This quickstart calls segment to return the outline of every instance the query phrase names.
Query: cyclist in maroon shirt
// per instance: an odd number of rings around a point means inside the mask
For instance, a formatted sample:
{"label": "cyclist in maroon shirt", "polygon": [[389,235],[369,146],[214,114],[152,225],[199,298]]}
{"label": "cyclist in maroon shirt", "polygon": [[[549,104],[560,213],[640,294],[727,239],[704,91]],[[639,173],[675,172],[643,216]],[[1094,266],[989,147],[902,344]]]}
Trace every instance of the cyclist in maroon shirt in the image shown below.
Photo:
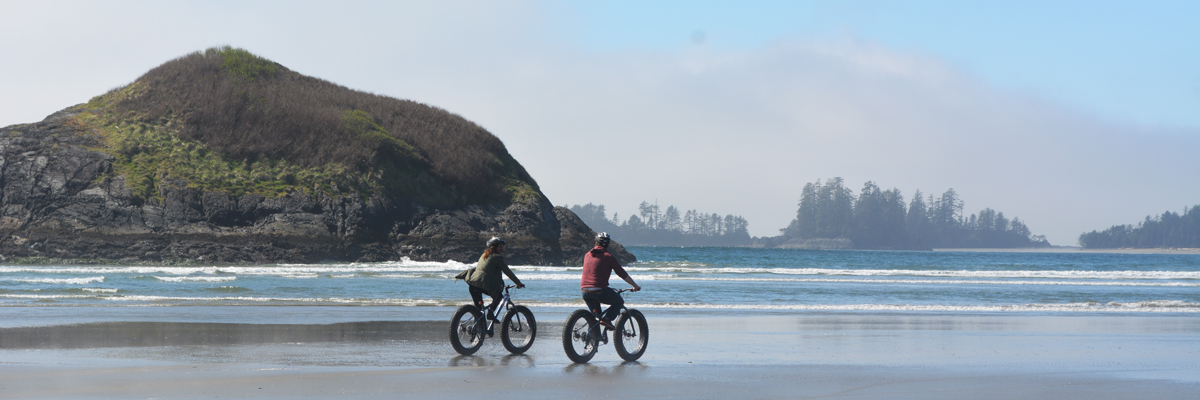
{"label": "cyclist in maroon shirt", "polygon": [[[584,263],[581,281],[582,296],[589,309],[600,318],[599,323],[610,329],[614,329],[611,322],[621,310],[624,301],[618,292],[608,287],[609,276],[614,272],[633,287],[632,291],[639,291],[640,287],[623,268],[615,257],[606,250],[612,238],[606,233],[602,232],[596,236],[596,246],[584,255]],[[600,313],[601,303],[610,305],[601,317]]]}

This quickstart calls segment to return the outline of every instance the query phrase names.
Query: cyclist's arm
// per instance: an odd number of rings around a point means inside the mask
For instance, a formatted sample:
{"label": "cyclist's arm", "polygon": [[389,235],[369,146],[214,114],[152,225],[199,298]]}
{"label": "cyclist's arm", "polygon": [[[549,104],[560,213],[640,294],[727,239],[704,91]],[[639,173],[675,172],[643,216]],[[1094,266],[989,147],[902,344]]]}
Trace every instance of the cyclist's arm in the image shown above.
{"label": "cyclist's arm", "polygon": [[631,277],[625,276],[621,278],[624,280],[634,288],[631,290],[635,292],[640,291],[641,287],[636,283],[634,281]]}
{"label": "cyclist's arm", "polygon": [[503,259],[500,259],[500,267],[501,271],[512,281],[513,281],[517,288],[522,288],[525,286],[516,276],[511,270]]}
{"label": "cyclist's arm", "polygon": [[640,290],[640,287],[618,262],[614,260],[613,271],[626,282],[632,286],[635,292]]}

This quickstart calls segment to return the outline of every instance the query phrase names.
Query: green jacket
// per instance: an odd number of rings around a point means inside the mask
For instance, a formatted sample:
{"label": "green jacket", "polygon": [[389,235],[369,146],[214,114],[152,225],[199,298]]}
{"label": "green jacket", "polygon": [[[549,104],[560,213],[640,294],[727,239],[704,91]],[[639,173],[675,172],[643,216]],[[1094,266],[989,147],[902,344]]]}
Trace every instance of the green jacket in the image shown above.
{"label": "green jacket", "polygon": [[501,272],[516,284],[520,284],[521,282],[510,269],[506,263],[502,255],[493,255],[486,258],[481,257],[476,267],[467,271],[466,275],[463,279],[469,284],[481,288],[490,295],[499,295],[503,287],[503,278]]}

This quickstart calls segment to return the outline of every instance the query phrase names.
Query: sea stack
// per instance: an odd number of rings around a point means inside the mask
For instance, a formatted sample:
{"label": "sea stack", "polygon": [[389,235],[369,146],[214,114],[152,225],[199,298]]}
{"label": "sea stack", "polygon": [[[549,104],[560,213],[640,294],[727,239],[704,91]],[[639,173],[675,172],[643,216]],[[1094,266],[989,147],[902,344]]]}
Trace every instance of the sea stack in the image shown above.
{"label": "sea stack", "polygon": [[[510,245],[510,264],[575,265],[591,246],[594,232],[569,210],[554,206],[496,136],[461,116],[421,103],[362,92],[303,75],[241,49],[225,47],[193,53],[165,63],[127,85],[50,115],[40,122],[0,127],[0,256],[11,262],[124,263],[306,263],[333,261],[375,262],[400,259],[475,262],[490,236],[503,236]],[[635,258],[617,243],[612,250],[626,263]]]}

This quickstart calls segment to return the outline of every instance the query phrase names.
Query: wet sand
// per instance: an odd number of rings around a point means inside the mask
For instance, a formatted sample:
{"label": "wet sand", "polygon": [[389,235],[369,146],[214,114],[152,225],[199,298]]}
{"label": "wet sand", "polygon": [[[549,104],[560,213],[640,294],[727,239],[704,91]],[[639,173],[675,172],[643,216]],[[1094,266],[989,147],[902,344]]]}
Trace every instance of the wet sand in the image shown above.
{"label": "wet sand", "polygon": [[[751,316],[650,315],[651,339],[647,354],[637,362],[621,362],[609,344],[588,365],[569,363],[557,337],[567,310],[539,309],[539,337],[526,355],[509,355],[494,337],[474,357],[457,356],[447,343],[448,324],[444,321],[401,320],[379,321],[332,321],[320,324],[268,323],[233,322],[97,321],[66,325],[25,324],[0,328],[0,398],[394,398],[447,399],[486,396],[538,399],[631,397],[668,398],[733,398],[932,399],[995,398],[1114,399],[1137,398],[1185,399],[1200,393],[1200,317],[1185,315],[1126,316],[1100,315],[956,315],[913,313],[847,313],[763,314]],[[426,308],[421,315],[449,315],[450,308]]]}

